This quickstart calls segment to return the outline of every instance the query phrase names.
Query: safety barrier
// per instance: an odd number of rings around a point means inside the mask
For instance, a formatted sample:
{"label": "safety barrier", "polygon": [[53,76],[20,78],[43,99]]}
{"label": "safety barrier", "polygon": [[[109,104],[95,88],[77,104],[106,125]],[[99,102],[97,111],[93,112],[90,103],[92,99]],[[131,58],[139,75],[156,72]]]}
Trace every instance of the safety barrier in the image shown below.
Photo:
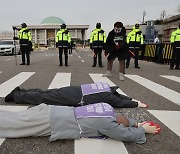
{"label": "safety barrier", "polygon": [[152,43],[147,43],[149,44],[145,44],[140,56],[141,58],[139,59],[144,59],[146,60],[155,62],[163,64],[169,64],[171,60],[172,56],[173,48],[171,44],[169,43],[160,43],[156,44]]}

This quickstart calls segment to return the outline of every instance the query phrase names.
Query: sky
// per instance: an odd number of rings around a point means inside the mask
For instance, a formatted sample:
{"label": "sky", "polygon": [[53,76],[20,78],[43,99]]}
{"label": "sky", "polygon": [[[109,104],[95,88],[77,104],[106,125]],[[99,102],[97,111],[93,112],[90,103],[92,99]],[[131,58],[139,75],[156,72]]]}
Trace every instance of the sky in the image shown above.
{"label": "sky", "polygon": [[171,16],[176,15],[180,13],[180,0],[123,0],[125,1],[119,0],[59,0],[32,0],[28,1],[22,0],[1,0],[0,5],[0,32],[7,31],[12,31],[12,25],[19,25],[24,22],[28,25],[39,25],[44,18],[51,16],[55,16],[60,18],[64,20],[67,25],[89,25],[88,36],[95,27],[96,23],[99,22],[102,24],[102,29],[104,29],[107,33],[113,29],[113,26],[116,21],[121,21],[125,25],[130,25],[141,22],[143,17],[142,12],[145,11],[146,13],[145,20],[153,20],[160,19],[160,15],[163,10],[165,10],[167,16]]}

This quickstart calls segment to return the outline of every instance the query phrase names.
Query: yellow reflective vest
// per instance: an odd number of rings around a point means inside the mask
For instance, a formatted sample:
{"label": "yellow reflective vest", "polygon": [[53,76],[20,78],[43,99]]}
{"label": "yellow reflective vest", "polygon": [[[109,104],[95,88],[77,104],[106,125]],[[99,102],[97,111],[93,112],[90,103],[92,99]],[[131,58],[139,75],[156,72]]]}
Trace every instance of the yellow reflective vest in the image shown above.
{"label": "yellow reflective vest", "polygon": [[26,28],[22,28],[18,33],[18,37],[20,41],[21,46],[22,45],[26,45],[30,43],[28,42],[32,40],[32,36],[30,31],[29,31],[27,27]]}
{"label": "yellow reflective vest", "polygon": [[61,29],[57,32],[56,37],[56,42],[63,41],[70,43],[71,41],[71,37],[69,31],[66,29]]}
{"label": "yellow reflective vest", "polygon": [[179,41],[180,41],[180,30],[179,27],[176,31],[172,32],[170,39],[170,42],[173,43]]}
{"label": "yellow reflective vest", "polygon": [[134,26],[132,31],[128,33],[127,37],[127,41],[128,45],[130,42],[134,42],[138,43],[143,44],[143,36],[141,31],[139,30],[141,29],[136,29]]}

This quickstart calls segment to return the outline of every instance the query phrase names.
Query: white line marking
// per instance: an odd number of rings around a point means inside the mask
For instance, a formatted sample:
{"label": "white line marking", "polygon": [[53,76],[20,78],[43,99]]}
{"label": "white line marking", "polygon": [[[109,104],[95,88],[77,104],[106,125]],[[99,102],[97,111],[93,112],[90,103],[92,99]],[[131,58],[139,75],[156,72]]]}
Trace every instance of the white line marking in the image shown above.
{"label": "white line marking", "polygon": [[161,85],[156,83],[144,78],[137,75],[124,75],[127,77],[143,86],[154,92],[167,99],[179,105],[180,105],[180,93],[174,91]]}
{"label": "white line marking", "polygon": [[72,73],[57,73],[50,85],[48,89],[59,88],[63,87],[70,86],[71,74]]}
{"label": "white line marking", "polygon": [[[89,74],[95,83],[96,82],[106,82],[107,83],[111,86],[116,86],[113,82],[106,77],[102,77],[102,74]],[[123,95],[126,95],[127,96],[122,90],[118,88],[117,91],[119,93]]]}
{"label": "white line marking", "polygon": [[81,60],[81,62],[86,62],[83,60]]}
{"label": "white line marking", "polygon": [[171,80],[175,81],[180,83],[180,77],[172,76],[164,75],[160,75],[160,76],[168,79]]}
{"label": "white line marking", "polygon": [[81,56],[77,56],[80,58],[81,60]]}
{"label": "white line marking", "polygon": [[[123,143],[123,142],[118,141],[111,139],[104,140],[98,139],[89,139],[85,138],[80,140],[75,140],[75,154],[109,154],[128,154],[128,153]],[[94,82],[106,82],[111,86],[115,86],[115,84],[108,79],[109,78],[103,77],[102,78],[102,74],[90,74],[90,75]],[[126,94],[119,89],[118,89],[118,92],[124,94]]]}
{"label": "white line marking", "polygon": [[123,143],[122,142],[110,139],[105,140],[99,139],[89,139],[83,138],[79,140],[75,140],[75,154],[128,154],[128,153]]}
{"label": "white line marking", "polygon": [[[0,105],[0,110],[5,110],[15,112],[26,110],[28,107],[29,106],[10,106]],[[4,142],[5,138],[0,138],[0,145]]]}
{"label": "white line marking", "polygon": [[33,75],[35,72],[22,72],[12,78],[8,80],[0,85],[0,97],[4,97],[8,94],[16,87],[20,85]]}
{"label": "white line marking", "polygon": [[147,110],[163,123],[170,129],[180,137],[180,111],[170,111],[154,110]]}

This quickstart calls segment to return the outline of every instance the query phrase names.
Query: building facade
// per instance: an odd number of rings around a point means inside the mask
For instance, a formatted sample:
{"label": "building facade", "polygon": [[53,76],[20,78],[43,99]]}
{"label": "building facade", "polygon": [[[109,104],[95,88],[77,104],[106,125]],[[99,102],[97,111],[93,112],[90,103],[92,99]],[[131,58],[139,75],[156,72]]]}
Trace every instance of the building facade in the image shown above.
{"label": "building facade", "polygon": [[[42,46],[49,46],[49,44],[55,42],[55,40],[56,34],[62,24],[65,24],[65,22],[61,19],[57,17],[51,16],[52,17],[48,17],[43,20],[40,25],[27,25],[29,30],[31,31],[32,35],[32,41],[34,44],[38,44]],[[66,27],[70,33],[71,34],[71,38],[76,41],[80,40],[81,41],[85,41],[87,36],[87,31],[89,27],[89,25],[66,25]],[[21,26],[19,25],[13,25],[13,27],[16,27],[19,31],[21,28]]]}

